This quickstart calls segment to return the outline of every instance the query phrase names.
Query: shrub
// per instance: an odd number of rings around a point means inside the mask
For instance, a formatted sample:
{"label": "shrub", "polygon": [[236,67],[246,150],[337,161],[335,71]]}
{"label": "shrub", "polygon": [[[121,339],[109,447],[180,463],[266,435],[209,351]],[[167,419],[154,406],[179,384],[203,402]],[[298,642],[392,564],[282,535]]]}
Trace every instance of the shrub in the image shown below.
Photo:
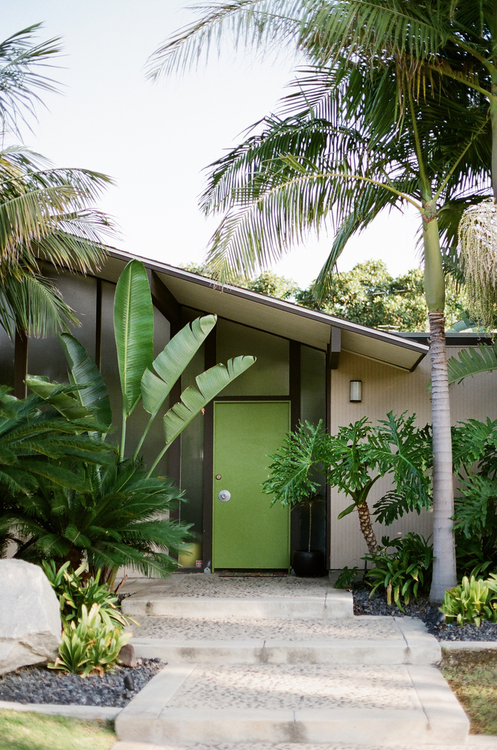
{"label": "shrub", "polygon": [[469,623],[474,623],[479,627],[482,619],[497,622],[497,576],[492,576],[486,580],[471,575],[470,577],[464,576],[461,583],[446,592],[440,611],[444,614],[448,622],[456,621],[457,625],[462,626]]}
{"label": "shrub", "polygon": [[96,603],[88,610],[85,604],[81,604],[81,615],[78,621],[72,619],[63,631],[61,644],[59,648],[59,655],[52,664],[47,665],[51,668],[86,676],[93,672],[102,674],[117,667],[119,651],[131,639],[132,633],[124,633],[120,627],[114,624],[106,610]]}
{"label": "shrub", "polygon": [[350,589],[355,582],[357,575],[358,571],[358,567],[349,568],[348,566],[344,566],[337,579],[334,585],[335,588],[342,589]]}
{"label": "shrub", "polygon": [[110,590],[108,584],[100,584],[100,569],[95,576],[84,579],[84,574],[87,568],[86,564],[81,565],[76,571],[68,571],[70,563],[66,562],[57,570],[54,560],[42,562],[43,569],[56,594],[59,598],[63,628],[67,629],[72,621],[79,623],[82,617],[83,607],[88,611],[96,604],[100,607],[101,612],[106,612],[112,624],[122,628],[131,622],[115,607],[118,599]]}
{"label": "shrub", "polygon": [[[366,555],[363,559],[373,564],[373,568],[366,573],[366,580],[372,587],[371,596],[380,586],[386,590],[389,605],[392,594],[395,604],[403,611],[402,603],[408,604],[410,599],[428,591],[431,583],[433,560],[433,548],[429,541],[414,533],[409,533],[404,538],[391,540],[387,537],[382,538],[382,547],[378,552]],[[394,552],[387,552],[391,547]]]}

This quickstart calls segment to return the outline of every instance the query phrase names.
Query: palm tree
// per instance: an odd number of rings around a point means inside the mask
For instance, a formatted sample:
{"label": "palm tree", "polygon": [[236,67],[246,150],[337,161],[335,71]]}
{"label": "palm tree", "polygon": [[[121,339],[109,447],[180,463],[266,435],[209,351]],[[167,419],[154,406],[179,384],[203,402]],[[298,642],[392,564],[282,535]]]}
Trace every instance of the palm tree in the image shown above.
{"label": "palm tree", "polygon": [[[152,56],[150,75],[154,77],[197,60],[200,51],[228,30],[236,43],[248,39],[258,47],[292,44],[318,66],[312,76],[324,75],[329,81],[327,125],[315,118],[316,101],[312,99],[303,123],[293,123],[300,135],[300,151],[282,150],[258,162],[248,153],[254,142],[242,145],[237,169],[218,162],[203,202],[208,210],[228,210],[209,248],[209,258],[223,270],[237,258],[235,270],[250,267],[250,259],[265,263],[279,256],[309,228],[319,229],[334,209],[341,224],[332,251],[320,277],[321,288],[351,233],[361,229],[383,208],[406,200],[418,208],[422,217],[425,283],[431,338],[433,444],[434,456],[434,534],[435,562],[431,600],[442,601],[444,590],[455,584],[456,574],[452,526],[453,506],[449,403],[444,328],[444,282],[438,220],[444,202],[447,215],[467,204],[483,173],[490,171],[489,129],[495,142],[497,101],[491,89],[497,79],[492,44],[493,3],[488,0],[461,2],[456,9],[450,1],[418,4],[401,0],[318,0],[312,2],[285,0],[237,0],[208,6],[200,21],[179,32]],[[278,135],[295,140],[285,121]],[[320,135],[302,132],[307,123],[321,129]],[[325,151],[319,144],[319,137],[333,144]],[[452,80],[450,89],[444,86],[446,75]],[[274,134],[280,123],[270,123]]]}
{"label": "palm tree", "polygon": [[[46,335],[77,321],[74,312],[61,298],[54,284],[41,275],[40,260],[46,259],[56,266],[85,273],[101,264],[105,255],[102,234],[112,230],[110,219],[93,207],[102,190],[112,181],[103,174],[83,169],[55,169],[44,159],[21,146],[9,146],[0,150],[0,324],[11,337],[16,330]],[[38,91],[55,90],[54,82],[43,73],[60,50],[57,38],[37,45],[35,38],[39,25],[34,25],[15,34],[0,44],[0,125],[3,141],[10,132],[20,137],[20,123],[26,123],[35,113],[35,105],[41,102]]]}

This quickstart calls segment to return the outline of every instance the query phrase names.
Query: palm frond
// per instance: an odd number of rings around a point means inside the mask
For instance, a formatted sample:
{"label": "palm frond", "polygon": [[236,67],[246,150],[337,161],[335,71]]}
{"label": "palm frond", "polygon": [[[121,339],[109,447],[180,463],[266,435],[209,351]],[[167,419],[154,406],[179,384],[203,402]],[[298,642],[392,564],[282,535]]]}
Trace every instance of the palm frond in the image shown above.
{"label": "palm frond", "polygon": [[485,344],[481,344],[476,348],[462,350],[457,356],[451,357],[448,361],[448,372],[449,384],[462,381],[464,378],[485,372],[489,372],[497,368],[497,343],[490,346]]}
{"label": "palm frond", "polygon": [[154,80],[163,75],[167,75],[199,64],[203,56],[207,60],[213,47],[219,54],[224,37],[230,42],[231,48],[250,45],[266,54],[275,50],[281,51],[281,45],[294,43],[298,38],[302,22],[301,17],[306,4],[295,0],[234,0],[221,2],[210,2],[193,9],[201,13],[199,20],[179,30],[153,53],[148,63],[148,77]]}
{"label": "palm frond", "polygon": [[18,135],[20,121],[29,124],[30,119],[36,116],[35,106],[43,103],[37,91],[56,91],[57,87],[54,81],[45,74],[45,70],[53,66],[52,59],[61,52],[60,38],[53,38],[41,43],[35,43],[36,35],[42,24],[34,24],[12,35],[0,44],[0,114],[1,130],[10,130]]}

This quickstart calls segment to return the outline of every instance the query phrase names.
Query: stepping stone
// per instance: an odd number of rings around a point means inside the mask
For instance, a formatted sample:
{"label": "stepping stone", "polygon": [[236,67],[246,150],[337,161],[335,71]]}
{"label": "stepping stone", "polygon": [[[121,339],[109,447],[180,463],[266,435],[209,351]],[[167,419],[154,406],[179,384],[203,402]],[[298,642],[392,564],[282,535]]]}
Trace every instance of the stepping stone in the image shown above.
{"label": "stepping stone", "polygon": [[133,645],[138,656],[148,658],[156,656],[167,662],[219,663],[326,664],[433,664],[440,661],[441,649],[435,638],[428,634],[420,621],[409,618],[377,617],[360,617],[336,620],[263,619],[249,620],[232,616],[224,620],[165,617],[149,617],[144,619],[142,626],[134,629]]}
{"label": "stepping stone", "polygon": [[464,744],[470,724],[452,692],[436,668],[428,666],[409,666],[251,665],[167,665],[117,717],[116,730],[120,740],[162,744],[175,743],[331,743],[370,744],[373,737],[375,744]]}
{"label": "stepping stone", "polygon": [[169,596],[151,592],[134,596],[124,600],[122,606],[124,614],[134,618],[142,616],[174,616],[184,618],[210,619],[229,618],[235,613],[237,617],[255,618],[316,619],[338,619],[353,617],[353,599],[349,592],[323,588],[318,594],[310,596],[299,596],[247,597],[195,597]]}

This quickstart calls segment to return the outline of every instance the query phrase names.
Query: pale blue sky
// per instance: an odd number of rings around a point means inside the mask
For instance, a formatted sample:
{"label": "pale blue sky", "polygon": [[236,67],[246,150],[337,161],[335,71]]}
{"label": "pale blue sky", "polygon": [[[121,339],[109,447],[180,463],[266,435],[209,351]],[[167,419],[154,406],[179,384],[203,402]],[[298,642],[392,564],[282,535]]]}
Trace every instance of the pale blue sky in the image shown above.
{"label": "pale blue sky", "polygon": [[[292,59],[258,62],[250,53],[213,59],[198,71],[150,84],[145,78],[144,68],[148,57],[173,31],[194,19],[187,0],[17,0],[3,0],[2,39],[33,23],[44,22],[39,39],[63,36],[64,56],[58,61],[62,67],[51,74],[63,84],[63,94],[44,96],[48,109],[39,111],[39,122],[33,124],[34,133],[25,133],[25,143],[60,166],[90,168],[110,174],[118,184],[102,198],[101,207],[116,219],[122,234],[113,244],[121,249],[176,265],[201,260],[208,238],[219,220],[203,218],[196,205],[204,181],[202,170],[236,142],[240,132],[273,109],[286,83],[292,78]],[[352,242],[340,264],[341,271],[371,257],[383,257],[394,275],[419,264],[414,251],[414,237],[418,224],[416,215],[403,217],[395,212]],[[276,270],[294,278],[301,285],[307,285],[316,275],[326,255],[330,240],[322,239],[293,252]]]}

